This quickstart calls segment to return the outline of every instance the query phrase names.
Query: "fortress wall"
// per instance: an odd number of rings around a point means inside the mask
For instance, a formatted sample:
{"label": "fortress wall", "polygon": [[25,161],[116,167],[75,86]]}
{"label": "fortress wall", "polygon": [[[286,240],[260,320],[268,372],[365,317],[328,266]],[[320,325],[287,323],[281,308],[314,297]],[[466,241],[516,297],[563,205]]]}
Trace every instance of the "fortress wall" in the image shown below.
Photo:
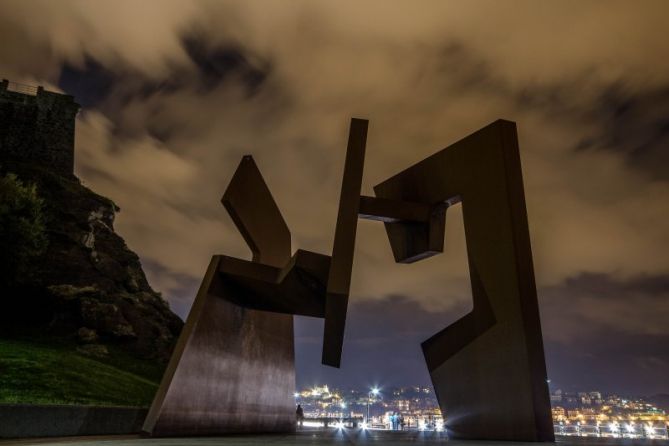
{"label": "fortress wall", "polygon": [[41,87],[29,87],[2,81],[0,85],[0,164],[4,170],[11,170],[13,165],[26,163],[46,167],[55,172],[65,176],[72,176],[74,165],[74,139],[75,117],[80,107],[71,96],[46,91]]}

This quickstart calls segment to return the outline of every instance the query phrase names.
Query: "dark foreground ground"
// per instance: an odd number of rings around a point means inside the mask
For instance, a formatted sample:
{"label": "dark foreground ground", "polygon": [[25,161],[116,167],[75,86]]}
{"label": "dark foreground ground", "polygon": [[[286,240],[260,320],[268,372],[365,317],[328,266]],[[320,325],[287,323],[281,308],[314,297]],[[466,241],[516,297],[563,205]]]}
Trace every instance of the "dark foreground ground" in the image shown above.
{"label": "dark foreground ground", "polygon": [[[219,437],[152,439],[129,436],[88,437],[50,439],[10,440],[0,440],[0,446],[14,445],[101,446],[254,446],[267,446],[351,445],[366,445],[413,446],[419,443],[433,444],[446,443],[450,446],[503,446],[524,445],[529,446],[535,443],[498,442],[488,441],[467,441],[449,440],[444,433],[426,432],[364,431],[360,429],[310,429],[306,429],[293,434],[252,435]],[[669,441],[663,440],[591,438],[569,437],[558,437],[556,442],[557,446],[669,446]]]}

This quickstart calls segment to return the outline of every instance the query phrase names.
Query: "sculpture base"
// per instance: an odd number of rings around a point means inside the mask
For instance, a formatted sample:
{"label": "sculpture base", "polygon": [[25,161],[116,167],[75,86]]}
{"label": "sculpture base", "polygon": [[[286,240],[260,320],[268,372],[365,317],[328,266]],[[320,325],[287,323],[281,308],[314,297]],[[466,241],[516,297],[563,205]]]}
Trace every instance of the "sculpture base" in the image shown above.
{"label": "sculpture base", "polygon": [[512,363],[522,361],[522,354],[513,350],[521,350],[522,344],[517,348],[510,342],[506,349],[500,349],[498,339],[504,335],[499,327],[493,327],[490,331],[481,336],[468,346],[467,350],[458,353],[448,361],[430,372],[434,390],[442,410],[447,415],[444,426],[450,439],[467,440],[513,441],[532,442],[555,442],[552,424],[545,424],[544,408],[533,403],[532,378],[529,374],[529,366]]}
{"label": "sculpture base", "polygon": [[223,292],[218,276],[219,257],[215,256],[211,262],[143,427],[143,431],[153,436],[194,436],[236,433],[291,432],[295,430],[295,410],[293,394],[295,387],[293,325],[293,316],[247,309],[219,297]]}

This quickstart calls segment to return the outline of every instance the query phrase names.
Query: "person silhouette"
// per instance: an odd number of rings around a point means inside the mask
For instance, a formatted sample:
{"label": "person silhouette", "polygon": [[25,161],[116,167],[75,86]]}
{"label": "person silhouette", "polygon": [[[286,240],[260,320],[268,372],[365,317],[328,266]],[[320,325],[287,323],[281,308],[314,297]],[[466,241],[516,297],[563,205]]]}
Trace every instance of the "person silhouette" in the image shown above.
{"label": "person silhouette", "polygon": [[296,415],[297,421],[300,427],[304,426],[303,425],[304,416],[304,412],[300,404],[298,404],[297,407],[296,411]]}

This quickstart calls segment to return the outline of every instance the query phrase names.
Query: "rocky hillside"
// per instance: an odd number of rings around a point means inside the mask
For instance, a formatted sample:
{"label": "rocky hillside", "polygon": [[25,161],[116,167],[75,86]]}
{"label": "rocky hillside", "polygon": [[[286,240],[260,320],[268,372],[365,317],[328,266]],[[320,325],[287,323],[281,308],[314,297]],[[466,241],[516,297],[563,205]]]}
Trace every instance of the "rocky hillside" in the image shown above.
{"label": "rocky hillside", "polygon": [[84,186],[75,178],[67,178],[54,174],[47,169],[24,165],[12,168],[22,182],[36,184],[38,194],[43,198],[48,244],[45,253],[32,265],[34,279],[29,283],[2,290],[3,311],[0,322],[4,336],[18,333],[37,332],[68,339],[75,343],[80,352],[94,356],[106,356],[110,345],[119,346],[140,358],[167,361],[183,324],[160,295],[151,288],[142,269],[138,256],[129,249],[122,238],[114,232],[114,218],[119,209],[112,201],[93,192]]}

